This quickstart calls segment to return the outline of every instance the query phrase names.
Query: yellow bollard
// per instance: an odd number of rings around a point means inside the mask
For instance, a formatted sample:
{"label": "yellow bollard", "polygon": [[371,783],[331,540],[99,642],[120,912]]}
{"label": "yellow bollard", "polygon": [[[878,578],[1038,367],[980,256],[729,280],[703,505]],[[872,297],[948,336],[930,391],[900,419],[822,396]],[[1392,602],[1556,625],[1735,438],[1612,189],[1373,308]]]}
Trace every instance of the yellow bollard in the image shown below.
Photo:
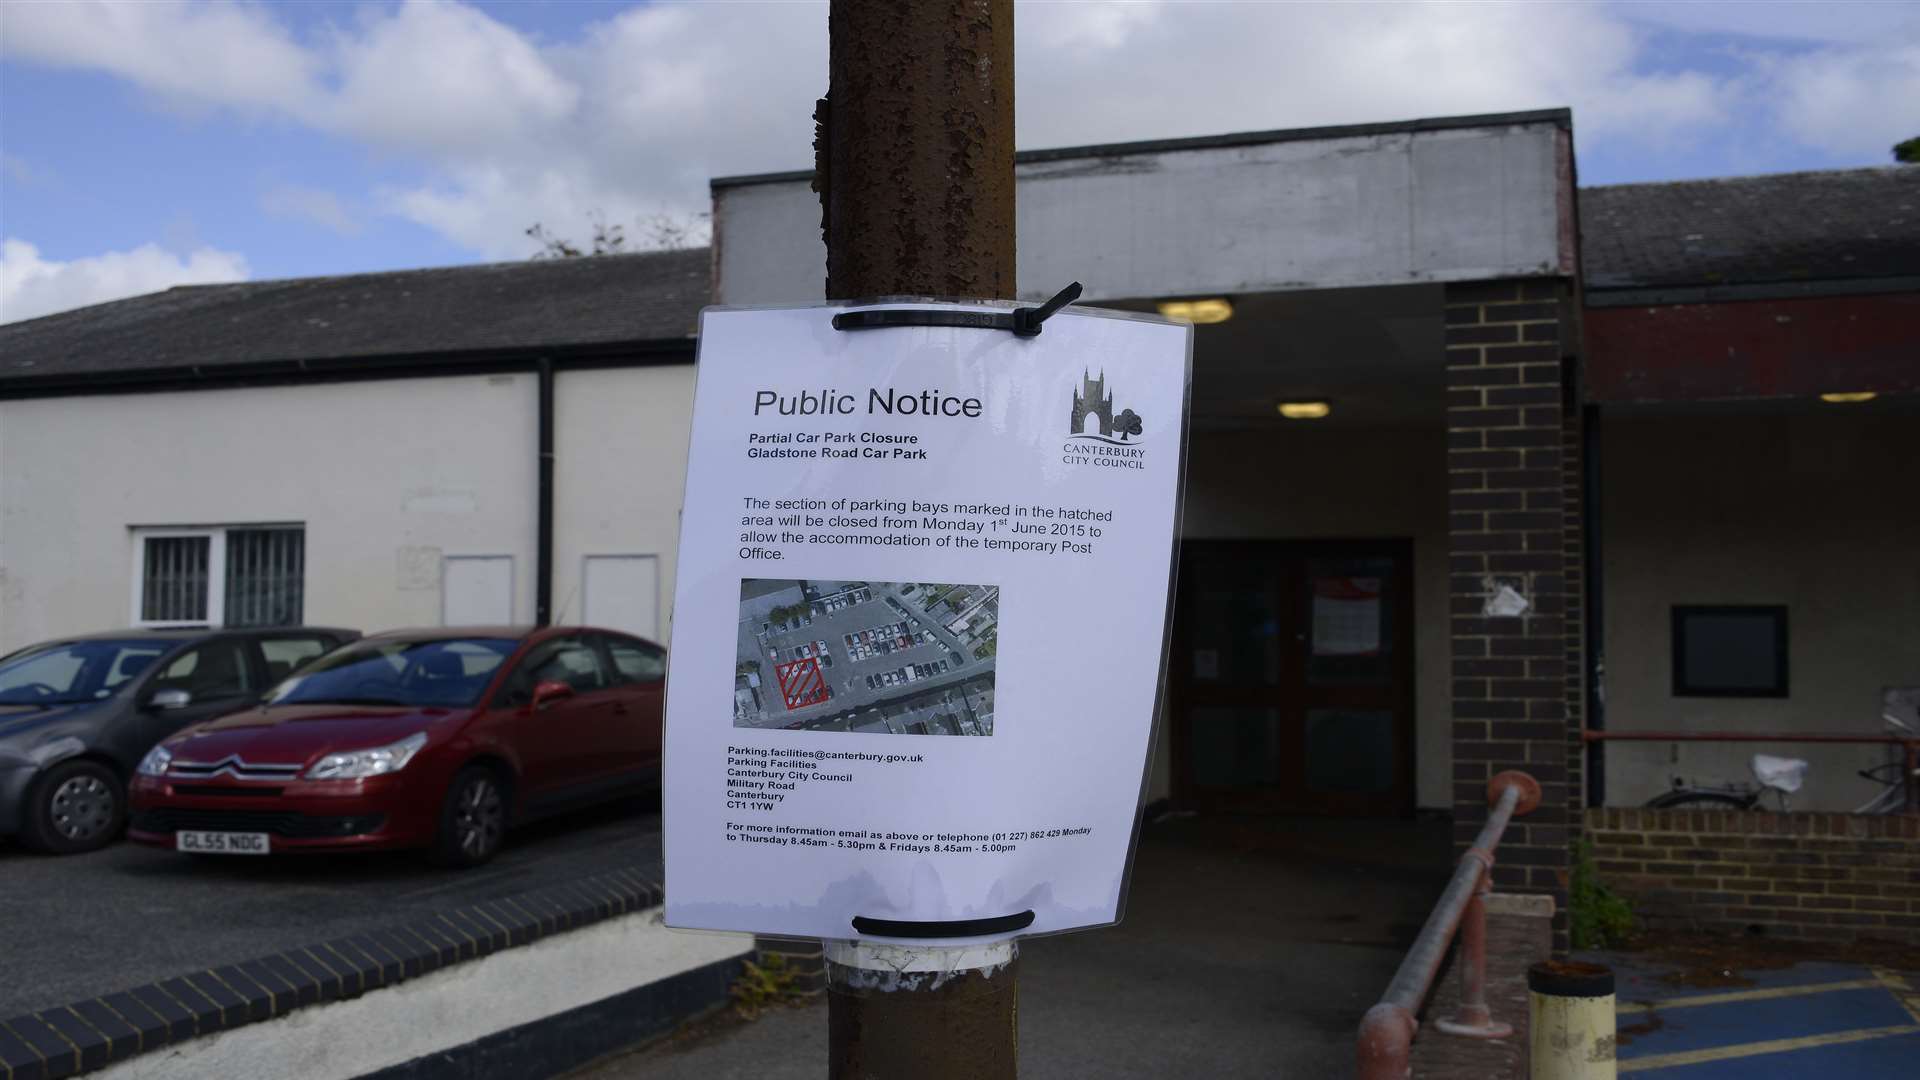
{"label": "yellow bollard", "polygon": [[1549,961],[1532,965],[1528,970],[1531,1080],[1616,1080],[1616,1055],[1615,981],[1613,972],[1602,965]]}

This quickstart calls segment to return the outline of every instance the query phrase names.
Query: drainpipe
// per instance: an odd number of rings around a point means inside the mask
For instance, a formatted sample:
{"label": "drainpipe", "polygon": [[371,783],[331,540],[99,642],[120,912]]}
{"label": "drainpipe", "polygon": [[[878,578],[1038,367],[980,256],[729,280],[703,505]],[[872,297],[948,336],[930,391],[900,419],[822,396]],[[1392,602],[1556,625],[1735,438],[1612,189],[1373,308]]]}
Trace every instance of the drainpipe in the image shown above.
{"label": "drainpipe", "polygon": [[539,626],[548,626],[552,619],[554,489],[554,366],[550,357],[541,357],[537,363],[538,408],[537,431],[537,465],[538,469],[536,565],[535,569],[536,597],[535,623]]}
{"label": "drainpipe", "polygon": [[[1584,623],[1586,678],[1586,728],[1597,731],[1606,730],[1603,548],[1602,525],[1600,407],[1590,404],[1583,407],[1582,442],[1583,475],[1582,512]],[[1586,744],[1587,806],[1598,807],[1605,805],[1605,741],[1595,740]]]}

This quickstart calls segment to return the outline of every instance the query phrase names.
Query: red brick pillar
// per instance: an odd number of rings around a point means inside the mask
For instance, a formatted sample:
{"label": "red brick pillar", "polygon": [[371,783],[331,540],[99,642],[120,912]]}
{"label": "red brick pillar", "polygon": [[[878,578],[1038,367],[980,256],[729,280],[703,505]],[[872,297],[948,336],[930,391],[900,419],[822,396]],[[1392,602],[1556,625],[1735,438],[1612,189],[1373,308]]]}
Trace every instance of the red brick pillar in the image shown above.
{"label": "red brick pillar", "polygon": [[1451,284],[1446,291],[1451,693],[1456,843],[1469,844],[1485,818],[1487,782],[1502,769],[1524,769],[1542,783],[1541,808],[1510,826],[1497,853],[1496,890],[1552,894],[1556,901],[1555,949],[1566,948],[1566,878],[1580,801],[1578,734],[1581,699],[1579,398],[1571,347],[1574,335],[1570,284],[1560,279]]}

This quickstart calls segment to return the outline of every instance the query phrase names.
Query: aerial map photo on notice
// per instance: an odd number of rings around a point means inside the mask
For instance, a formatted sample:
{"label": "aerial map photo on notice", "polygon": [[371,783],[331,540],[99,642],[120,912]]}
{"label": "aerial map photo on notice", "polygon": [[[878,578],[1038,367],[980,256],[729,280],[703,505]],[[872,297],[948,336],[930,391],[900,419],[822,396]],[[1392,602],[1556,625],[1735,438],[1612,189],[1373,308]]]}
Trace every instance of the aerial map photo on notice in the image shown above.
{"label": "aerial map photo on notice", "polygon": [[996,585],[966,584],[748,579],[742,581],[734,691],[734,727],[882,734],[992,735],[999,591]]}

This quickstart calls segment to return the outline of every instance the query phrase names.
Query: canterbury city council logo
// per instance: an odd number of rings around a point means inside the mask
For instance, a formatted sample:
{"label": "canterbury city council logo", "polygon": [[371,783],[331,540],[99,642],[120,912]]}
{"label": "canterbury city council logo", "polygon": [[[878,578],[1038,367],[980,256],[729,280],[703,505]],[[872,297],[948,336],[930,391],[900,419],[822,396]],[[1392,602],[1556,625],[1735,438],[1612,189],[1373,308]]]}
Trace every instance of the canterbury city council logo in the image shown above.
{"label": "canterbury city council logo", "polygon": [[1133,441],[1143,432],[1143,419],[1130,408],[1115,413],[1112,391],[1107,388],[1104,371],[1096,379],[1083,369],[1082,385],[1073,395],[1067,439],[1063,449],[1063,461],[1070,465],[1084,465],[1108,468],[1143,469],[1146,450]]}

